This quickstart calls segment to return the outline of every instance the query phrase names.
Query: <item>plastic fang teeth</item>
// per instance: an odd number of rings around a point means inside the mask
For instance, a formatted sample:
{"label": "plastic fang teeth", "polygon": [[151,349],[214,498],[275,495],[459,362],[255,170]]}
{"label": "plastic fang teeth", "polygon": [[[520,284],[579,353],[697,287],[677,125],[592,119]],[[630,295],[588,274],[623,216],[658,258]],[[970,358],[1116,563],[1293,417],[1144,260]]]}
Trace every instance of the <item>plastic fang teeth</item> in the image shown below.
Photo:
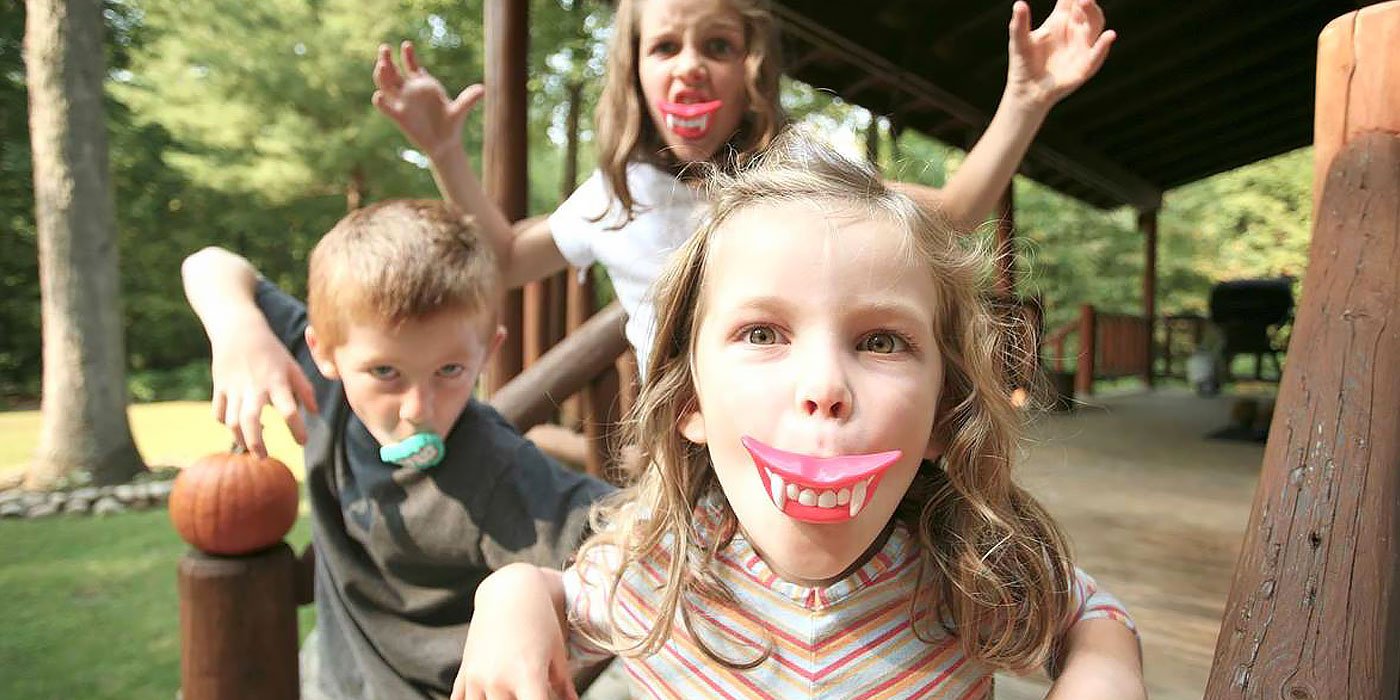
{"label": "plastic fang teeth", "polygon": [[830,490],[824,490],[818,497],[817,506],[823,508],[835,508],[837,499],[836,493]]}
{"label": "plastic fang teeth", "polygon": [[[786,501],[786,491],[784,487],[784,482],[781,476],[769,470],[770,490],[772,499],[777,507],[780,511],[784,508]],[[787,485],[789,489],[796,488],[791,485]]]}
{"label": "plastic fang teeth", "polygon": [[837,498],[836,502],[838,506],[844,506],[848,505],[851,499],[851,489],[843,488],[837,492]]}
{"label": "plastic fang teeth", "polygon": [[666,120],[668,129],[674,130],[677,128],[694,129],[695,130],[704,131],[708,129],[710,115],[703,115],[690,119],[680,118],[673,114],[666,114]]}
{"label": "plastic fang teeth", "polygon": [[786,489],[786,495],[788,499],[797,500],[799,496],[800,488],[795,484],[787,484]]}
{"label": "plastic fang teeth", "polygon": [[852,491],[849,506],[849,516],[854,519],[863,507],[865,502],[869,480],[857,483]]}
{"label": "plastic fang teeth", "polygon": [[817,501],[816,493],[810,489],[802,489],[799,494],[798,502],[805,506],[815,506]]}

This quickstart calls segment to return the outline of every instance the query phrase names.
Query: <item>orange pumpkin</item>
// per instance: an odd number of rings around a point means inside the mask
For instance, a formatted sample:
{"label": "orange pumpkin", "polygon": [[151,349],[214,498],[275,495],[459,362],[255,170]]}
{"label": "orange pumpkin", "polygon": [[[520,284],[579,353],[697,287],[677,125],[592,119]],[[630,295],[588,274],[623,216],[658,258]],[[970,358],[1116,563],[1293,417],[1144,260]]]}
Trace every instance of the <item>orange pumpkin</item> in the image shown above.
{"label": "orange pumpkin", "polygon": [[298,484],[285,464],[274,458],[262,458],[237,448],[232,452],[207,455],[181,471],[174,482],[168,503],[169,514],[175,528],[182,538],[197,549],[210,554],[235,555],[251,553],[277,544],[291,528],[299,514]]}

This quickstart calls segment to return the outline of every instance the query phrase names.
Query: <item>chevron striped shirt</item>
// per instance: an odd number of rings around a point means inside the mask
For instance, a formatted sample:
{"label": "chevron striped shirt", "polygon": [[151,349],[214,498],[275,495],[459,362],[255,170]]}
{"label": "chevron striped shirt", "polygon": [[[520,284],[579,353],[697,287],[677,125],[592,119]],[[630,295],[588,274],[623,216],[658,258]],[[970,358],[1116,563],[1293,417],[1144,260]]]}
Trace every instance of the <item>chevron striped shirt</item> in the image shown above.
{"label": "chevron striped shirt", "polygon": [[[926,611],[910,615],[919,558],[917,544],[903,527],[895,527],[883,548],[853,574],[823,589],[804,586],[779,579],[739,533],[716,559],[717,575],[735,594],[739,608],[702,608],[688,629],[678,618],[671,636],[656,654],[624,660],[637,696],[661,698],[830,698],[891,699],[916,698],[991,699],[994,668],[964,656],[956,637],[925,621]],[[571,626],[568,643],[571,661],[578,666],[590,665],[612,655],[581,635],[582,627],[598,638],[641,637],[655,620],[665,578],[664,563],[647,562],[630,568],[616,590],[617,605],[610,615],[607,601],[612,582],[605,559],[616,569],[615,551],[603,555],[601,547],[583,568],[577,564],[565,571],[565,588]],[[1075,619],[1111,618],[1135,628],[1124,607],[1078,568],[1074,594],[1078,609]],[[751,669],[735,669],[711,661],[696,643],[696,634],[719,656],[741,663],[755,660],[771,645],[771,654]],[[713,510],[697,509],[702,527],[717,523]]]}

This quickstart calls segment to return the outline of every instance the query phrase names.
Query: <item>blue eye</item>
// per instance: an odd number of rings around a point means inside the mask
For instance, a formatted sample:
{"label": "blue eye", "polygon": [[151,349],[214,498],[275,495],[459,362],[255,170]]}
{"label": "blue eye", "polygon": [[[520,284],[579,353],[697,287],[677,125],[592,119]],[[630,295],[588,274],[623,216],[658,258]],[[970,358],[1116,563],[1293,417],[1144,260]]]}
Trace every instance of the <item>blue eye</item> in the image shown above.
{"label": "blue eye", "polygon": [[710,55],[721,58],[728,57],[735,53],[733,44],[729,40],[721,38],[709,39],[705,44],[705,50]]}
{"label": "blue eye", "polygon": [[908,344],[903,338],[896,334],[888,332],[876,332],[863,337],[858,346],[860,350],[880,354],[890,354],[908,350]]}

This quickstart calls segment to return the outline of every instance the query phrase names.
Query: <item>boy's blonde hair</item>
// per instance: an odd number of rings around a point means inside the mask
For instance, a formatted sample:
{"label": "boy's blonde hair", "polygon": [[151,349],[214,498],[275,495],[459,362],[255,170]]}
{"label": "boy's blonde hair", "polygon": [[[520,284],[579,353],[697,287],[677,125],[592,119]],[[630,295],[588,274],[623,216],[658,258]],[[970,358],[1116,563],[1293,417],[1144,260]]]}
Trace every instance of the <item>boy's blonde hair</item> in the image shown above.
{"label": "boy's blonde hair", "polygon": [[[627,165],[634,161],[648,162],[679,174],[679,167],[665,150],[665,145],[650,116],[638,77],[641,11],[646,0],[618,0],[609,47],[604,85],[596,114],[597,160],[613,198],[599,219],[612,215],[614,201],[620,208],[620,221],[625,222],[633,218],[636,203],[626,181]],[[786,122],[779,99],[781,70],[780,49],[775,19],[765,0],[723,0],[742,16],[746,55],[745,62],[748,111],[735,134],[713,159],[725,166],[741,161],[767,146]]]}
{"label": "boy's blonde hair", "polygon": [[[940,624],[957,635],[967,655],[1003,668],[1023,669],[1045,663],[1054,654],[1053,642],[1071,615],[1070,583],[1074,573],[1064,538],[1043,507],[1011,480],[1011,463],[1021,422],[1004,383],[1009,330],[993,316],[987,298],[987,255],[965,247],[955,232],[929,216],[904,195],[886,187],[874,169],[791,132],[779,137],[766,153],[735,174],[711,173],[708,183],[714,201],[710,218],[671,259],[656,288],[658,323],[647,376],[633,413],[631,436],[642,452],[629,487],[594,512],[595,535],[578,555],[583,566],[594,560],[588,550],[599,545],[617,546],[622,559],[612,583],[614,594],[624,572],[643,563],[664,573],[663,597],[652,628],[643,636],[631,638],[617,651],[628,655],[654,652],[669,636],[677,613],[689,624],[704,605],[734,605],[734,597],[711,572],[715,556],[737,531],[737,519],[721,495],[721,525],[715,535],[696,529],[695,508],[720,490],[706,448],[684,441],[677,427],[698,405],[694,381],[694,342],[704,312],[704,290],[711,240],[738,211],[767,203],[805,201],[849,207],[858,215],[882,218],[907,233],[907,254],[928,269],[936,287],[934,333],[945,367],[941,401],[931,433],[943,448],[941,461],[922,465],[894,517],[905,524],[919,544],[922,562],[910,619],[926,624]],[[720,658],[696,635],[704,651],[720,663],[743,667],[759,663],[766,654],[744,661]]]}
{"label": "boy's blonde hair", "polygon": [[388,200],[353,211],[340,220],[317,244],[310,258],[308,288],[308,312],[310,324],[328,348],[344,342],[349,325],[356,323],[396,324],[424,318],[445,310],[482,315],[485,330],[494,330],[501,283],[492,248],[483,241],[473,220],[439,200]]}

